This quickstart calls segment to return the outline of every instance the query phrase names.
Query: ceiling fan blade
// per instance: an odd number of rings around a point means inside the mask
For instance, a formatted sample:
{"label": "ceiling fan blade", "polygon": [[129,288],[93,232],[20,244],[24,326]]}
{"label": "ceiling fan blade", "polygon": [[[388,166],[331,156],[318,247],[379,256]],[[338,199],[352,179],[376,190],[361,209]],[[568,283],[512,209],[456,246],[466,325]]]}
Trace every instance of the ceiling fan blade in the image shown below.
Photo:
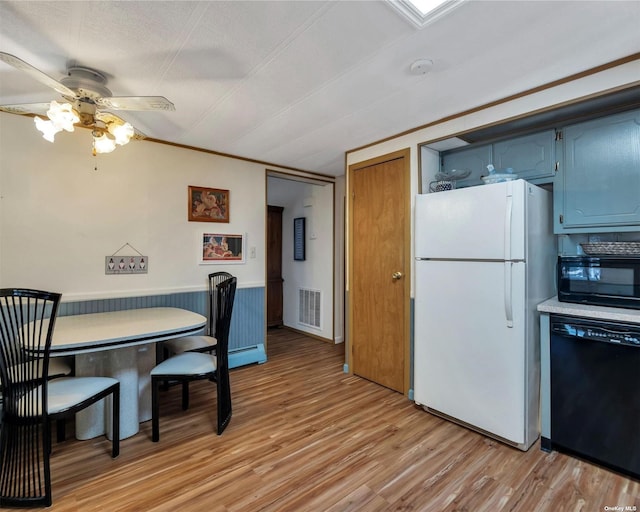
{"label": "ceiling fan blade", "polygon": [[39,82],[55,90],[64,96],[68,96],[73,98],[77,97],[76,92],[70,89],[58,81],[24,61],[13,55],[4,52],[0,52],[0,61],[4,62],[21,71],[23,71]]}
{"label": "ceiling fan blade", "polygon": [[4,105],[0,105],[0,111],[16,114],[28,114],[45,115],[50,107],[50,103],[31,103],[27,104],[20,104]]}
{"label": "ceiling fan blade", "polygon": [[102,97],[95,100],[96,104],[100,107],[116,110],[145,111],[175,111],[175,105],[163,96],[122,96],[120,97]]}

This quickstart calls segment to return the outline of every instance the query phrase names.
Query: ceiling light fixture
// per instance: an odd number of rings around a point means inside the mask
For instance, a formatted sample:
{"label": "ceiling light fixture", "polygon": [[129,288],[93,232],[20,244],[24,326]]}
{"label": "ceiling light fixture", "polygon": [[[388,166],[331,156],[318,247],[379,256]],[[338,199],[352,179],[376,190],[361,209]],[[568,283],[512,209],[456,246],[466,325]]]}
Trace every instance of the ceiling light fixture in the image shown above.
{"label": "ceiling light fixture", "polygon": [[76,123],[92,128],[93,142],[93,155],[112,152],[118,145],[126,145],[135,134],[135,130],[131,124],[113,115],[104,115],[96,111],[95,106],[80,102],[77,109],[69,103],[59,103],[54,100],[50,104],[47,113],[48,121],[36,116],[34,120],[37,129],[42,133],[45,140],[53,143],[56,134],[62,130],[73,132]]}
{"label": "ceiling light fixture", "polygon": [[114,96],[106,86],[107,78],[102,72],[83,66],[71,66],[67,68],[67,75],[58,81],[14,55],[0,51],[0,61],[26,73],[36,80],[53,89],[64,97],[69,102],[59,103],[53,100],[50,104],[34,103],[28,104],[0,105],[0,110],[16,114],[41,114],[46,107],[48,121],[36,116],[34,120],[37,129],[43,134],[43,138],[53,143],[57,133],[63,130],[74,131],[75,123],[92,130],[93,140],[93,155],[111,152],[119,145],[126,145],[132,138],[141,139],[145,137],[129,123],[106,110],[149,111],[175,111],[175,106],[163,96]]}

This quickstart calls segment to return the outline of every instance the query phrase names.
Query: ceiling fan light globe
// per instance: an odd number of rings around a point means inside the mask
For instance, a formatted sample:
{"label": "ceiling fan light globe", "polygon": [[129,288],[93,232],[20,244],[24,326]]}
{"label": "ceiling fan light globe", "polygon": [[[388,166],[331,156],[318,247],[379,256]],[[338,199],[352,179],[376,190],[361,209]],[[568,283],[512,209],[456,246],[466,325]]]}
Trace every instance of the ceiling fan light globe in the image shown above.
{"label": "ceiling fan light globe", "polygon": [[55,134],[62,130],[62,129],[50,120],[46,121],[37,116],[33,118],[37,129],[43,134],[43,138],[48,141],[53,143],[54,141]]}
{"label": "ceiling fan light globe", "polygon": [[74,124],[80,121],[78,114],[74,110],[71,104],[67,103],[59,103],[54,100],[51,102],[49,110],[47,111],[47,115],[53,124],[60,128],[70,132],[74,131]]}
{"label": "ceiling fan light globe", "polygon": [[126,122],[124,124],[110,123],[108,127],[108,131],[115,137],[115,142],[119,145],[123,145],[127,144],[134,135],[135,132],[133,127],[130,123]]}
{"label": "ceiling fan light globe", "polygon": [[114,138],[109,137],[104,133],[98,137],[94,135],[94,139],[93,144],[95,152],[100,154],[109,153],[115,150],[116,146],[116,142]]}

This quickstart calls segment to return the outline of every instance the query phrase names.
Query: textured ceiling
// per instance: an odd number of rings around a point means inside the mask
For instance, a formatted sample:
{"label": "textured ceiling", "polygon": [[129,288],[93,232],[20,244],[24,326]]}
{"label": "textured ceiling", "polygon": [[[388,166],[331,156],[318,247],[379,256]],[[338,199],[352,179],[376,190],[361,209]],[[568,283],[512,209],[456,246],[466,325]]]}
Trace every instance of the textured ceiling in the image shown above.
{"label": "textured ceiling", "polygon": [[[420,30],[384,1],[263,1],[130,1],[126,2],[0,1],[0,51],[13,54],[58,80],[64,76],[68,65],[84,65],[105,73],[113,96],[163,95],[175,104],[176,112],[122,112],[118,113],[149,137],[329,175],[344,174],[344,152],[462,111],[640,52],[640,1],[466,1]],[[0,104],[44,102],[59,98],[56,92],[5,64],[0,62]],[[410,63],[423,57],[434,61],[431,73],[415,76],[409,72]]]}

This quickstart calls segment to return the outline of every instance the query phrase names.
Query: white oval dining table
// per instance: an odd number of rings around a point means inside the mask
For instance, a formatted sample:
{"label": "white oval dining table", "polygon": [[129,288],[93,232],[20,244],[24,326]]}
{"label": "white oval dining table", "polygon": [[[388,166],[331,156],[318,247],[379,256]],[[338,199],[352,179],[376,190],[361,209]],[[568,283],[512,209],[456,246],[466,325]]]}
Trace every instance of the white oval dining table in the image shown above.
{"label": "white oval dining table", "polygon": [[[59,316],[56,320],[51,347],[51,357],[70,355],[75,356],[75,372],[77,376],[109,376],[120,380],[120,438],[124,439],[132,436],[138,432],[140,423],[151,419],[151,393],[149,372],[156,364],[155,342],[198,333],[206,326],[206,316],[179,308],[153,307],[147,308],[64,316]],[[103,400],[76,414],[76,438],[81,439],[90,439],[106,433],[110,439],[110,408],[105,408]]]}

